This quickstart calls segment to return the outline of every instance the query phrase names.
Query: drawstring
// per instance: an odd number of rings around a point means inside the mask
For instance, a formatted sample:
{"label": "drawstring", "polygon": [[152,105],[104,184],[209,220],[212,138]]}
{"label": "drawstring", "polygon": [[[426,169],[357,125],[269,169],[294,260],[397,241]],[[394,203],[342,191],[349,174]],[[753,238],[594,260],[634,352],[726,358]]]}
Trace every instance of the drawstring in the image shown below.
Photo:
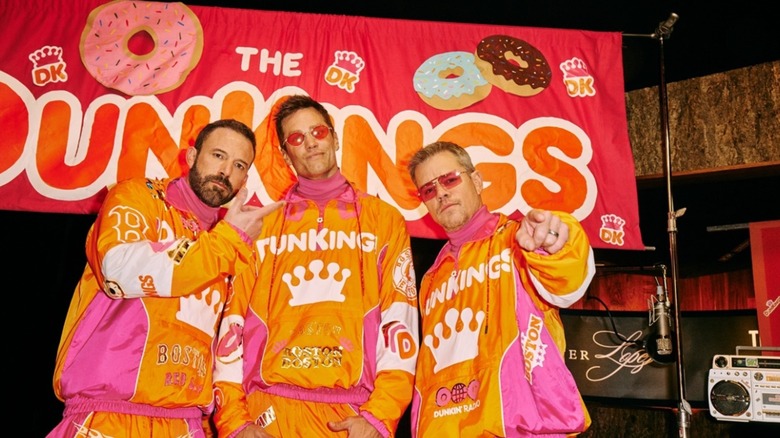
{"label": "drawstring", "polygon": [[353,190],[355,200],[353,204],[355,211],[358,233],[356,237],[357,241],[356,243],[356,247],[358,251],[359,265],[359,269],[361,281],[361,298],[366,287],[365,286],[363,261],[362,238],[362,231],[360,219],[360,215],[359,206],[357,200],[357,193],[354,193],[354,188]]}
{"label": "drawstring", "polygon": [[487,334],[488,332],[490,304],[490,285],[491,281],[490,274],[490,262],[492,254],[492,243],[493,237],[501,230],[497,230],[496,233],[491,233],[488,243],[487,263],[485,267],[486,279],[485,314],[485,328],[484,333]]}
{"label": "drawstring", "polygon": [[[505,230],[507,224],[503,224],[497,228],[495,232],[490,234],[487,252],[487,261],[485,269],[486,284],[485,305],[485,328],[484,333],[487,334],[488,332],[490,305],[490,299],[491,291],[490,286],[491,282],[490,273],[490,262],[493,254],[492,247],[492,242],[494,237]],[[500,283],[500,267],[499,269],[499,285]]]}
{"label": "drawstring", "polygon": [[[485,319],[485,334],[489,333],[488,332],[488,328],[490,304],[490,284],[491,282],[489,270],[490,269],[489,264],[492,257],[492,242],[494,237],[500,233],[504,232],[509,224],[514,221],[510,219],[510,220],[503,224],[498,227],[494,233],[491,233],[488,244],[488,251],[487,258],[488,264],[486,267],[486,275],[487,281]],[[499,286],[500,284],[500,267],[499,270]],[[499,293],[500,295],[500,288]]]}
{"label": "drawstring", "polygon": [[[491,290],[490,286],[491,280],[489,271],[490,267],[489,263],[492,256],[492,242],[495,235],[501,232],[503,232],[507,224],[503,224],[495,232],[490,235],[488,242],[487,255],[485,267],[486,289],[483,299],[485,310],[485,322],[484,333],[487,334],[488,332],[490,305],[490,300]],[[429,272],[424,275],[424,279],[427,279],[428,287],[422,290],[432,291],[433,279],[436,275],[439,269],[437,267],[436,270]],[[429,296],[424,297],[420,296],[423,300],[422,304],[423,308],[428,305]],[[454,258],[456,266],[458,266],[457,254]],[[455,274],[457,270],[453,270],[453,274]],[[456,278],[455,283],[459,282]]]}
{"label": "drawstring", "polygon": [[[266,321],[270,321],[271,309],[271,299],[273,291],[273,286],[275,283],[276,270],[277,264],[277,256],[280,252],[282,247],[281,241],[285,226],[287,217],[287,209],[291,205],[287,204],[282,207],[282,223],[279,232],[277,236],[277,240],[271,253],[272,255],[272,268],[270,278],[268,285],[268,295],[267,304]],[[268,248],[272,248],[270,244]]]}

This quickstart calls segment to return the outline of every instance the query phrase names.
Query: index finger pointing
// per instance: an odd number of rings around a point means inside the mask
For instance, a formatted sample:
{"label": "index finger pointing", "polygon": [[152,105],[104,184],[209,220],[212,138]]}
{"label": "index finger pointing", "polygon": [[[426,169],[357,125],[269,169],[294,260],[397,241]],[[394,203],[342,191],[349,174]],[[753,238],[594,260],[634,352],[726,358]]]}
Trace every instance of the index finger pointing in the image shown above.
{"label": "index finger pointing", "polygon": [[264,217],[268,215],[282,207],[282,206],[286,204],[286,201],[277,201],[270,204],[268,204],[262,207],[260,207],[260,217]]}

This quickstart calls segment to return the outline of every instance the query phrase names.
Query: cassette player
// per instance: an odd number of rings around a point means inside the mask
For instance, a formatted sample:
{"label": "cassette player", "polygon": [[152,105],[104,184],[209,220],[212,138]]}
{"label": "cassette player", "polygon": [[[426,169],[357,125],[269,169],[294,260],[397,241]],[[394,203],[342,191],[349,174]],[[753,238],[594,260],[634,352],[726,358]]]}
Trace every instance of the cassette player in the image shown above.
{"label": "cassette player", "polygon": [[780,423],[780,357],[737,355],[714,355],[708,378],[709,408],[710,413],[716,420],[746,422],[773,422]]}

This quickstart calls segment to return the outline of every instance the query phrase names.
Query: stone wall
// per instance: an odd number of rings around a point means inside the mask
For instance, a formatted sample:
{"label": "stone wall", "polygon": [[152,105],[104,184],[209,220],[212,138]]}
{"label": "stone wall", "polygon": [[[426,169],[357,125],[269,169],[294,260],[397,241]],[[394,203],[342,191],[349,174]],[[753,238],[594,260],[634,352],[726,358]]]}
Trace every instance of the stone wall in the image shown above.
{"label": "stone wall", "polygon": [[[780,60],[718,74],[666,84],[669,116],[672,173],[703,172],[734,168],[771,165],[780,165]],[[657,86],[633,91],[626,94],[628,129],[634,155],[637,178],[663,175],[664,155],[661,137],[659,88]]]}

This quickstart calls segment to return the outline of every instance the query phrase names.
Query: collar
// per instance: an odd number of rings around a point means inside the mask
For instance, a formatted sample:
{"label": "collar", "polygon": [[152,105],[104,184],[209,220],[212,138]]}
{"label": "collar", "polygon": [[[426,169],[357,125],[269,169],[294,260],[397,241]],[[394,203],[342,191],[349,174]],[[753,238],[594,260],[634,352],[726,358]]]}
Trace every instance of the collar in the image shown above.
{"label": "collar", "polygon": [[466,242],[480,239],[491,234],[498,220],[498,216],[493,214],[488,211],[486,206],[482,205],[466,223],[466,224],[457,230],[451,232],[447,232],[449,243],[456,250]]}
{"label": "collar", "polygon": [[202,202],[196,195],[185,177],[180,177],[171,181],[166,190],[166,197],[170,204],[180,210],[193,214],[197,219],[202,230],[207,230],[211,229],[218,219],[220,207],[211,207]]}
{"label": "collar", "polygon": [[489,212],[484,204],[477,211],[467,222],[464,226],[459,229],[452,232],[447,232],[448,240],[443,246],[433,263],[430,270],[438,268],[442,261],[448,257],[453,257],[457,266],[457,259],[458,253],[463,244],[473,241],[480,240],[489,236],[495,231],[499,221],[499,215]]}
{"label": "collar", "polygon": [[299,177],[297,186],[294,191],[302,197],[318,202],[323,202],[335,198],[345,190],[348,185],[347,181],[341,172],[337,172],[329,178],[314,180],[303,177]]}
{"label": "collar", "polygon": [[322,180],[313,180],[299,177],[297,183],[282,197],[289,202],[294,202],[304,200],[310,200],[321,206],[334,199],[348,203],[353,203],[357,202],[358,197],[358,191],[339,171],[329,178]]}

